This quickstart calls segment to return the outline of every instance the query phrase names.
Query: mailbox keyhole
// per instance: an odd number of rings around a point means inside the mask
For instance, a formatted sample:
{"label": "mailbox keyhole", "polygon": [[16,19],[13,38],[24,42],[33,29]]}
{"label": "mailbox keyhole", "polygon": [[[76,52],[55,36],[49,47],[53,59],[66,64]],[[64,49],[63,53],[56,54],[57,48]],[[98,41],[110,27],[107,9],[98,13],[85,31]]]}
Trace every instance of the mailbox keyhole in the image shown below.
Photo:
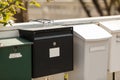
{"label": "mailbox keyhole", "polygon": [[13,49],[14,52],[17,52],[18,50],[18,46],[15,46]]}
{"label": "mailbox keyhole", "polygon": [[53,42],[53,46],[56,46],[58,44],[55,42]]}

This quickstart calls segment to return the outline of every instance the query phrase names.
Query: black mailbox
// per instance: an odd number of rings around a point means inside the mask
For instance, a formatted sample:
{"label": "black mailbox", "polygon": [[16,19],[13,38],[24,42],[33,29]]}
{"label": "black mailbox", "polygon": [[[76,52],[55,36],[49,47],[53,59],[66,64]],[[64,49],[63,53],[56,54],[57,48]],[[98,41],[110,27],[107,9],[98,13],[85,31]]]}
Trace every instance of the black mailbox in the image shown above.
{"label": "black mailbox", "polygon": [[35,29],[27,30],[19,30],[20,34],[20,36],[27,39],[31,41],[33,41],[32,52],[33,50],[32,55],[32,76],[33,78],[45,76],[58,73],[69,71],[73,70],[73,28],[71,27],[65,27],[67,28],[63,27],[65,28],[53,28],[45,29],[33,30]]}

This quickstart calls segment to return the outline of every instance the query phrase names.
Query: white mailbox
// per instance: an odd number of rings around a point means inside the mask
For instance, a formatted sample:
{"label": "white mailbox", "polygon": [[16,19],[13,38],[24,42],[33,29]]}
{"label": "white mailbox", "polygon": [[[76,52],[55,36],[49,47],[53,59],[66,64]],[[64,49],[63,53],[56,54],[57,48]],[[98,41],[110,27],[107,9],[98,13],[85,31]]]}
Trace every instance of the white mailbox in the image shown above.
{"label": "white mailbox", "polygon": [[120,20],[117,20],[113,21],[109,21],[101,22],[99,23],[101,27],[102,27],[110,33],[112,34],[111,44],[110,48],[109,63],[109,71],[111,72],[115,72],[120,71]]}
{"label": "white mailbox", "polygon": [[69,73],[69,80],[108,80],[106,79],[107,77],[107,68],[108,58],[109,44],[109,40],[111,36],[108,32],[94,24],[89,24],[85,25],[76,25],[73,27],[74,31],[74,70],[70,72]]}

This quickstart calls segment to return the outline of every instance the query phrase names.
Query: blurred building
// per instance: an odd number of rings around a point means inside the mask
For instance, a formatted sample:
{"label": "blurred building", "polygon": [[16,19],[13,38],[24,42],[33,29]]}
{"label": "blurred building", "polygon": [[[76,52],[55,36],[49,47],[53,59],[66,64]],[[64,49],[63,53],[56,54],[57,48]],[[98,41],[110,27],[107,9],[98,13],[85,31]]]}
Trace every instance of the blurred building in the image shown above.
{"label": "blurred building", "polygon": [[83,18],[84,17],[87,15],[82,15],[86,13],[83,12],[79,10],[81,10],[81,8],[78,2],[74,0],[55,0],[54,2],[46,3],[46,1],[44,0],[41,1],[41,0],[38,1],[41,3],[41,7],[40,8],[30,7],[29,8],[29,19],[39,19],[43,18],[50,19],[61,19],[72,18],[76,18],[81,16],[81,14]]}
{"label": "blurred building", "polygon": [[[34,6],[29,6],[28,13],[29,11],[29,18],[30,20],[39,19],[54,19],[52,20],[59,19],[64,19],[75,18],[79,18],[88,17],[88,16],[85,10],[79,0],[54,0],[51,2],[47,3],[46,0],[38,0],[36,1],[40,2],[41,6],[40,8],[32,7]],[[93,5],[92,0],[83,0],[85,4],[85,5],[89,11],[89,13],[90,13],[92,17],[100,16],[96,9],[95,5]],[[101,3],[100,5],[102,6],[102,10],[105,16],[106,15],[107,15],[103,2],[103,0],[99,0],[100,4]]]}

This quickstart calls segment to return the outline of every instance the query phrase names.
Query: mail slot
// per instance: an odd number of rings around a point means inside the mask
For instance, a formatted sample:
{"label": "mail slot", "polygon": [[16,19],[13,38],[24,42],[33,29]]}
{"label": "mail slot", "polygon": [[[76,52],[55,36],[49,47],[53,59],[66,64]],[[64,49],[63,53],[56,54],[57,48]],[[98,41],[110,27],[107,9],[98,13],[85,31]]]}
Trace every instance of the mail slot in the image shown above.
{"label": "mail slot", "polygon": [[33,41],[32,52],[32,76],[33,78],[45,76],[58,73],[64,72],[68,71],[73,70],[73,28],[71,27],[54,28],[52,28],[48,27],[50,28],[45,29],[47,28],[35,29],[37,28],[33,29],[34,28],[30,29],[28,29],[24,30],[26,29],[19,30],[20,34],[21,37],[27,39],[31,41]]}
{"label": "mail slot", "polygon": [[31,80],[31,45],[32,43],[23,39],[19,38],[11,38],[9,39],[1,39],[0,42],[0,80]]}

